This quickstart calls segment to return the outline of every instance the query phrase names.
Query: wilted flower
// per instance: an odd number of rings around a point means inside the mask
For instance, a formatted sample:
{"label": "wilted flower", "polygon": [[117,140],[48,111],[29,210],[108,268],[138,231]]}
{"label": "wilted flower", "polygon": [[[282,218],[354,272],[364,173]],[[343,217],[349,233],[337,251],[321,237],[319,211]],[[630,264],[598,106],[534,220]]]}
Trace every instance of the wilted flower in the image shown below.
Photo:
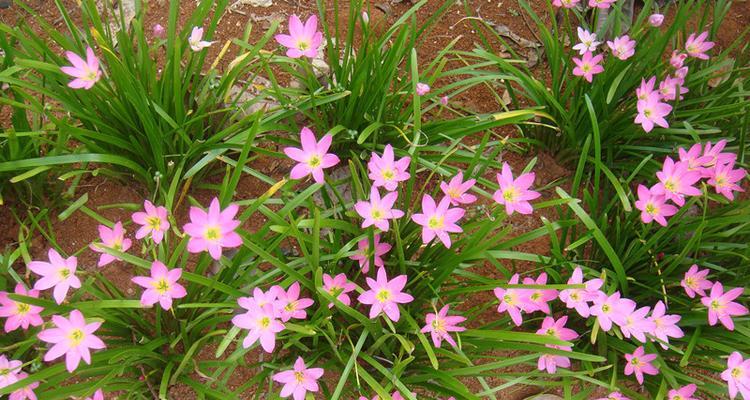
{"label": "wilted flower", "polygon": [[656,375],[659,371],[651,362],[656,359],[656,354],[646,354],[643,346],[639,346],[632,354],[625,354],[625,358],[627,361],[624,371],[625,375],[630,375],[635,374],[637,380],[639,384],[643,384],[644,378],[644,374],[651,375]]}
{"label": "wilted flower", "polygon": [[529,201],[537,198],[541,196],[537,191],[529,190],[535,179],[535,173],[524,173],[514,180],[510,166],[504,161],[502,168],[502,173],[497,173],[497,180],[500,188],[493,195],[493,199],[500,204],[505,205],[505,210],[507,215],[511,215],[515,210],[522,214],[531,214],[533,209]]}
{"label": "wilted flower", "polygon": [[276,41],[287,48],[286,55],[291,58],[300,58],[304,56],[310,58],[316,57],[323,40],[322,32],[317,31],[317,15],[311,15],[303,25],[300,19],[297,15],[291,15],[288,22],[289,28],[289,35],[283,34],[279,34],[275,35]]}
{"label": "wilted flower", "polygon": [[160,38],[164,36],[166,31],[164,27],[160,24],[156,23],[158,24],[153,25],[152,32],[154,37]]}
{"label": "wilted flower", "polygon": [[450,197],[444,197],[437,206],[434,200],[429,194],[424,194],[422,200],[422,213],[416,213],[412,215],[412,220],[416,223],[422,226],[422,239],[424,244],[428,243],[436,237],[448,248],[452,247],[449,233],[459,233],[464,231],[455,223],[464,216],[465,210],[458,208],[449,208],[450,204]]}
{"label": "wilted flower", "polygon": [[611,50],[614,56],[621,60],[626,60],[634,55],[635,51],[636,41],[631,39],[627,34],[623,36],[614,38],[614,41],[607,41],[607,45]]}
{"label": "wilted flower", "polygon": [[446,94],[445,96],[440,97],[439,101],[441,105],[446,106],[449,104],[449,98]]}
{"label": "wilted flower", "polygon": [[190,48],[195,52],[201,51],[203,49],[212,45],[213,42],[201,40],[203,39],[204,28],[200,27],[193,27],[190,35],[188,41]]}
{"label": "wilted flower", "polygon": [[302,357],[298,357],[294,365],[293,369],[277,373],[273,375],[272,379],[277,382],[283,384],[280,396],[284,398],[292,396],[294,400],[304,400],[307,392],[317,392],[319,388],[317,380],[321,378],[324,373],[323,368],[307,368]]}
{"label": "wilted flower", "polygon": [[324,135],[318,143],[313,132],[308,127],[303,127],[300,133],[301,148],[287,147],[283,150],[286,155],[293,160],[299,162],[291,169],[290,176],[293,179],[299,179],[311,174],[316,183],[324,183],[324,176],[323,169],[329,168],[338,164],[340,160],[336,155],[328,152],[332,142],[333,137],[329,134]]}
{"label": "wilted flower", "polygon": [[591,83],[594,75],[598,74],[604,71],[603,65],[600,65],[604,57],[600,54],[595,56],[588,50],[582,57],[581,59],[575,57],[572,59],[576,66],[573,70],[573,75],[578,76],[582,76],[587,81]]}
{"label": "wilted flower", "polygon": [[729,290],[725,293],[721,282],[715,282],[712,287],[709,295],[700,299],[702,303],[708,310],[708,321],[711,326],[715,325],[717,321],[722,323],[729,331],[734,331],[734,323],[731,317],[738,316],[748,315],[748,309],[739,303],[733,301],[743,293],[744,289],[740,287]]}
{"label": "wilted flower", "polygon": [[119,220],[111,229],[104,225],[99,225],[98,228],[101,243],[93,243],[90,245],[90,249],[101,254],[97,266],[102,267],[114,261],[120,261],[120,258],[106,253],[104,249],[110,249],[121,252],[125,252],[131,247],[132,243],[131,239],[125,237],[126,232],[123,227],[122,223]]}
{"label": "wilted flower", "polygon": [[369,318],[373,319],[383,312],[392,321],[397,322],[400,317],[399,304],[411,303],[414,299],[411,295],[402,292],[407,282],[407,275],[400,275],[389,281],[384,268],[379,268],[377,274],[377,280],[366,277],[367,284],[370,289],[364,292],[358,297],[358,301],[363,304],[372,305],[369,314]]}
{"label": "wilted flower", "polygon": [[416,85],[416,93],[418,96],[422,96],[428,94],[431,89],[429,85],[425,83],[419,82]]}
{"label": "wilted flower", "polygon": [[463,172],[459,171],[448,183],[442,182],[440,184],[441,191],[449,198],[452,205],[457,206],[463,204],[470,204],[476,201],[476,196],[475,196],[466,192],[473,187],[476,182],[476,179],[470,179],[464,182],[463,179]]}
{"label": "wilted flower", "polygon": [[369,201],[360,201],[355,204],[355,209],[359,215],[365,219],[360,227],[365,228],[373,225],[384,232],[389,230],[389,224],[388,220],[400,218],[404,215],[403,211],[392,208],[398,196],[398,192],[393,192],[387,193],[382,199],[376,186],[371,186],[371,193]]}
{"label": "wilted flower", "polygon": [[643,185],[639,185],[637,191],[638,199],[635,203],[636,208],[642,211],[641,214],[641,220],[645,223],[651,223],[653,220],[663,226],[667,226],[667,222],[666,217],[672,216],[678,212],[678,209],[674,206],[666,203],[664,195],[655,193],[657,192],[653,188],[649,189]]}
{"label": "wilted flower", "polygon": [[53,297],[58,304],[62,304],[70,287],[77,288],[81,288],[81,282],[75,274],[77,266],[77,258],[72,256],[64,260],[58,252],[53,249],[49,249],[48,254],[49,262],[37,261],[33,261],[28,264],[29,269],[42,277],[34,285],[34,290],[45,290],[54,287],[53,292]]}
{"label": "wilted flower", "polygon": [[705,290],[712,289],[713,283],[705,278],[711,272],[707,269],[699,270],[697,264],[693,264],[685,274],[683,279],[680,283],[690,298],[694,298],[696,293],[702,296],[706,296]]}
{"label": "wilted flower", "polygon": [[688,55],[692,57],[704,60],[708,60],[709,56],[705,53],[714,47],[715,43],[710,41],[706,40],[708,36],[708,31],[703,32],[696,37],[696,33],[691,33],[687,39],[685,44],[685,48]]}
{"label": "wilted flower", "polygon": [[421,332],[424,333],[430,332],[433,344],[440,349],[442,340],[446,340],[450,344],[456,348],[457,344],[451,336],[449,332],[458,332],[465,331],[467,328],[456,326],[467,319],[460,316],[448,316],[449,305],[445,305],[437,314],[433,313],[427,313],[425,319],[426,325],[422,328]]}
{"label": "wilted flower", "polygon": [[52,321],[56,327],[40,331],[37,337],[42,341],[53,344],[44,357],[44,361],[51,361],[65,355],[66,359],[66,367],[69,372],[73,372],[78,366],[82,358],[87,364],[91,364],[91,358],[90,349],[104,349],[106,346],[103,341],[93,334],[103,323],[99,322],[86,323],[81,311],[73,310],[70,314],[69,319],[59,315],[52,316]]}
{"label": "wilted flower", "polygon": [[146,289],[141,296],[141,304],[145,307],[150,307],[159,302],[163,310],[171,310],[173,299],[177,299],[185,297],[188,294],[183,286],[177,283],[182,274],[182,269],[178,268],[168,270],[166,266],[159,261],[154,261],[151,267],[151,277],[141,276],[132,277],[132,281],[136,284]]}
{"label": "wilted flower", "polygon": [[578,51],[580,55],[584,55],[587,51],[592,52],[596,50],[598,46],[601,42],[597,41],[597,33],[592,33],[585,29],[578,27],[577,32],[580,43],[576,44],[573,49]]}
{"label": "wilted flower", "polygon": [[399,182],[408,180],[410,176],[408,171],[411,158],[407,156],[395,161],[394,151],[391,145],[387,144],[384,149],[382,158],[373,152],[368,163],[368,176],[373,182],[373,187],[383,187],[388,191],[392,191],[396,190]]}
{"label": "wilted flower", "polygon": [[[0,291],[0,317],[7,318],[4,327],[5,332],[10,332],[20,328],[26,330],[31,326],[39,326],[44,322],[39,314],[45,309],[42,307],[28,304],[10,299],[5,291]],[[15,286],[14,294],[36,298],[39,297],[39,290],[28,290],[20,283]]]}
{"label": "wilted flower", "polygon": [[661,26],[664,20],[664,15],[656,13],[650,15],[648,19],[650,25],[654,27],[658,27]]}
{"label": "wilted flower", "polygon": [[67,84],[71,88],[77,89],[82,88],[88,90],[101,78],[102,73],[99,67],[99,61],[91,47],[87,47],[86,52],[86,59],[85,61],[75,53],[68,51],[65,54],[72,66],[64,66],[60,68],[62,72],[75,78]]}
{"label": "wilted flower", "polygon": [[688,55],[685,53],[681,52],[678,50],[674,50],[670,58],[670,64],[673,68],[678,69],[683,67],[684,62]]}
{"label": "wilted flower", "polygon": [[154,242],[158,244],[162,241],[165,232],[169,229],[170,225],[167,218],[168,213],[166,208],[162,206],[156,207],[148,200],[144,200],[144,212],[135,212],[131,217],[134,223],[142,225],[135,234],[136,239],[141,239],[150,234]]}
{"label": "wilted flower", "polygon": [[[323,289],[330,295],[345,305],[350,306],[351,302],[349,295],[347,293],[354,291],[357,286],[353,283],[349,282],[345,274],[341,273],[333,277],[327,274],[323,274]],[[328,304],[329,309],[333,307],[334,303],[332,302]]]}
{"label": "wilted flower", "polygon": [[727,369],[721,373],[721,378],[728,383],[728,392],[731,399],[734,399],[739,392],[744,399],[750,399],[750,359],[743,359],[741,354],[735,351],[731,353],[727,361]]}
{"label": "wilted flower", "polygon": [[392,246],[387,243],[380,243],[380,234],[375,234],[373,240],[374,250],[371,250],[369,246],[369,238],[364,238],[358,242],[358,252],[349,258],[358,262],[363,274],[368,274],[370,267],[370,257],[373,257],[375,266],[378,267],[383,267],[384,263],[382,256],[386,254],[391,250]]}
{"label": "wilted flower", "polygon": [[241,236],[234,231],[240,225],[240,221],[234,218],[240,208],[236,204],[231,204],[222,211],[218,198],[214,197],[211,202],[207,212],[197,207],[191,207],[189,212],[190,222],[184,225],[183,229],[190,237],[187,248],[190,253],[196,253],[208,251],[213,259],[218,260],[221,258],[223,248],[232,248],[239,247],[242,243]]}

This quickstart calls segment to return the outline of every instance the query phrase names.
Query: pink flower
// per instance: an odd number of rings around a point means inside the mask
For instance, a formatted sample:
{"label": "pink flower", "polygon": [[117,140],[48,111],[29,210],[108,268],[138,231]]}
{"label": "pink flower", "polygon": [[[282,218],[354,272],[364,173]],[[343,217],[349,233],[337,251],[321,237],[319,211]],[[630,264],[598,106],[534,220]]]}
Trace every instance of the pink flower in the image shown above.
{"label": "pink flower", "polygon": [[66,50],[65,54],[72,66],[64,66],[60,68],[62,72],[74,78],[68,85],[70,88],[77,89],[82,88],[88,90],[101,78],[102,73],[99,67],[99,61],[91,47],[87,47],[86,52],[86,58],[85,62],[79,55]]}
{"label": "pink flower", "polygon": [[601,54],[593,56],[591,52],[587,50],[581,59],[575,57],[572,59],[576,66],[573,70],[573,75],[583,77],[590,83],[593,81],[593,76],[604,71],[603,66],[599,63],[604,59]]}
{"label": "pink flower", "polygon": [[646,354],[643,346],[639,346],[632,354],[625,354],[625,358],[627,361],[624,371],[625,375],[630,375],[635,374],[637,380],[639,384],[643,384],[644,378],[644,374],[651,375],[656,375],[659,371],[651,362],[656,359],[656,354]]}
{"label": "pink flower", "polygon": [[[588,302],[596,299],[599,291],[603,283],[601,279],[593,279],[585,282],[585,289],[568,289],[562,290],[559,294],[559,299],[566,303],[566,308],[574,308],[583,318],[588,318],[590,314],[590,309]],[[576,267],[566,284],[572,285],[578,285],[583,284],[583,273],[580,267]]]}
{"label": "pink flower", "polygon": [[715,43],[710,41],[706,40],[708,36],[708,31],[702,33],[696,37],[696,33],[691,33],[687,39],[685,44],[685,48],[688,55],[692,57],[704,60],[708,60],[709,56],[705,53],[709,50],[714,47]]}
{"label": "pink flower", "polygon": [[340,160],[336,155],[328,152],[332,142],[332,136],[328,134],[324,135],[318,143],[313,132],[308,127],[303,127],[300,133],[301,148],[287,147],[283,150],[286,155],[293,160],[299,162],[291,169],[290,176],[293,179],[300,179],[311,174],[316,183],[324,183],[324,176],[323,169],[329,168],[338,164]]}
{"label": "pink flower", "polygon": [[649,132],[653,129],[655,125],[659,126],[663,128],[668,128],[669,124],[665,118],[672,110],[672,106],[662,102],[652,95],[648,100],[638,100],[637,105],[638,114],[635,118],[634,122],[641,125],[645,132]]}
{"label": "pink flower", "polygon": [[685,274],[683,279],[680,283],[690,298],[694,298],[696,293],[702,296],[706,296],[705,290],[710,289],[713,285],[713,283],[705,278],[711,272],[707,269],[699,270],[697,264],[693,264]]}
{"label": "pink flower", "polygon": [[464,322],[466,318],[459,316],[448,316],[449,305],[445,305],[437,314],[431,313],[426,314],[425,320],[426,324],[420,332],[425,333],[430,332],[433,343],[436,347],[440,348],[443,340],[445,340],[454,347],[458,346],[451,336],[449,332],[461,332],[466,330],[466,328],[457,326],[459,324]]}
{"label": "pink flower", "polygon": [[389,281],[384,268],[378,268],[376,281],[366,276],[366,281],[370,289],[359,296],[358,301],[363,304],[372,305],[369,314],[369,318],[373,319],[383,312],[392,321],[397,322],[400,317],[399,304],[411,303],[414,299],[411,295],[402,292],[407,282],[407,275],[400,275]]}
{"label": "pink flower", "polygon": [[687,54],[685,53],[680,52],[679,50],[672,51],[672,55],[669,59],[669,65],[676,69],[681,68],[684,63],[685,63],[685,59],[687,58]]}
{"label": "pink flower", "polygon": [[621,60],[626,60],[634,55],[635,51],[636,41],[631,39],[628,35],[623,35],[625,36],[617,37],[612,41],[607,41],[607,45],[611,50],[614,56]]}
{"label": "pink flower", "polygon": [[87,364],[91,364],[91,358],[90,349],[103,349],[106,347],[103,341],[93,334],[102,324],[102,322],[93,322],[87,324],[81,312],[77,310],[74,310],[70,313],[69,320],[59,315],[52,316],[52,321],[56,327],[40,331],[37,337],[42,341],[53,344],[44,357],[44,361],[51,361],[65,355],[66,359],[66,367],[69,372],[73,372],[78,366],[82,358]]}
{"label": "pink flower", "polygon": [[412,214],[412,220],[422,226],[422,239],[424,244],[428,243],[436,237],[449,249],[451,246],[451,240],[448,233],[459,233],[464,231],[455,223],[464,216],[465,210],[458,208],[449,208],[450,204],[450,197],[444,197],[437,206],[434,200],[429,194],[424,194],[422,200],[422,213]]}
{"label": "pink flower", "polygon": [[[538,370],[542,371],[546,370],[548,373],[552,374],[556,373],[558,366],[564,368],[569,368],[571,364],[570,359],[567,357],[559,355],[544,354],[539,357],[538,362]],[[566,350],[570,351],[567,347],[560,350]]]}
{"label": "pink flower", "polygon": [[96,391],[91,398],[87,398],[86,400],[104,400],[104,395],[102,389],[97,389]]}
{"label": "pink flower", "polygon": [[441,191],[450,199],[451,205],[458,206],[462,204],[470,204],[476,201],[477,197],[466,192],[474,186],[476,179],[470,179],[463,183],[463,172],[459,171],[448,183],[442,182],[440,184]]}
{"label": "pink flower", "polygon": [[416,84],[416,93],[418,96],[422,96],[428,94],[431,89],[429,85],[421,82],[420,82]]}
{"label": "pink flower", "polygon": [[275,35],[276,41],[287,48],[286,55],[291,58],[300,58],[304,56],[310,58],[315,58],[323,40],[322,32],[317,31],[317,15],[311,15],[303,24],[297,15],[291,15],[288,22],[289,28],[289,35],[283,34],[279,34]]}
{"label": "pink flower", "polygon": [[277,319],[275,304],[267,303],[260,305],[256,303],[253,299],[246,297],[242,297],[238,299],[238,304],[247,310],[244,314],[235,315],[231,321],[237,327],[249,330],[248,334],[242,344],[244,348],[248,348],[253,345],[256,341],[260,341],[261,347],[268,353],[272,353],[275,347],[276,338],[276,334],[284,330],[285,326],[282,322]]}
{"label": "pink flower", "polygon": [[284,385],[279,395],[284,398],[292,396],[294,400],[304,400],[307,392],[317,392],[319,388],[317,380],[321,378],[324,373],[323,368],[307,368],[302,357],[298,357],[294,365],[293,369],[277,373],[272,376],[273,380]]}
{"label": "pink flower", "polygon": [[664,15],[656,13],[650,15],[648,19],[649,23],[652,27],[657,27],[661,26],[664,20]]}
{"label": "pink flower", "polygon": [[81,282],[75,274],[77,266],[77,258],[72,256],[64,260],[58,252],[53,249],[49,249],[48,254],[49,262],[37,261],[33,261],[28,264],[28,268],[33,272],[43,277],[37,281],[34,286],[34,290],[45,290],[54,287],[53,292],[53,296],[57,304],[62,304],[70,287],[77,288],[81,288]]}
{"label": "pink flower", "polygon": [[[650,333],[655,337],[661,341],[667,343],[669,342],[669,337],[676,338],[680,338],[684,336],[684,333],[677,324],[681,319],[681,315],[665,315],[666,307],[662,301],[659,301],[654,307],[650,318],[654,325],[654,329]],[[661,346],[665,349],[669,348],[663,342]]]}
{"label": "pink flower", "polygon": [[674,78],[681,86],[684,85],[684,81],[687,75],[689,70],[689,66],[685,66],[680,68],[679,68],[675,71],[674,76]]}
{"label": "pink flower", "polygon": [[163,310],[171,310],[173,299],[177,299],[185,297],[187,293],[184,287],[177,282],[180,278],[183,270],[179,268],[168,270],[166,266],[159,261],[153,261],[151,268],[151,277],[137,276],[131,279],[134,283],[146,289],[141,296],[141,304],[145,307],[150,307],[159,302]]}
{"label": "pink flower", "polygon": [[734,331],[734,323],[732,319],[733,316],[742,316],[748,314],[748,309],[739,303],[732,301],[742,295],[744,290],[741,286],[730,290],[725,293],[721,282],[715,282],[712,287],[709,296],[700,298],[702,303],[708,310],[708,321],[711,326],[715,325],[719,320],[729,331]]}
{"label": "pink flower", "polygon": [[[0,317],[7,318],[4,328],[6,333],[16,330],[20,327],[25,331],[31,326],[38,326],[42,325],[43,321],[39,313],[45,309],[41,307],[13,300],[8,297],[6,292],[2,291],[0,294]],[[28,290],[20,283],[15,286],[14,294],[36,298],[39,298],[39,290]]]}
{"label": "pink flower", "polygon": [[700,143],[696,143],[687,151],[683,148],[679,148],[678,151],[680,162],[687,164],[688,171],[702,171],[702,166],[707,163],[711,162],[712,158],[711,156],[706,156],[702,155],[703,153],[702,146]]}
{"label": "pink flower", "polygon": [[535,173],[524,173],[514,180],[510,166],[504,161],[502,168],[502,173],[497,174],[497,180],[500,188],[493,195],[493,199],[500,204],[505,206],[506,215],[511,215],[515,210],[522,214],[531,214],[533,209],[529,201],[537,198],[542,195],[534,190],[529,190],[535,179]]}
{"label": "pink flower", "polygon": [[687,53],[683,53],[678,50],[674,50],[670,58],[670,64],[673,68],[678,69],[683,67],[684,62],[687,57]]}
{"label": "pink flower", "polygon": [[170,227],[167,216],[168,213],[166,208],[162,206],[156,207],[149,201],[145,199],[144,204],[144,208],[145,212],[135,212],[131,217],[134,223],[142,225],[135,234],[135,238],[140,240],[150,234],[153,241],[157,244],[161,242],[164,236],[164,234]]}
{"label": "pink flower", "polygon": [[[341,273],[333,277],[327,274],[323,274],[323,289],[330,295],[349,307],[351,303],[348,293],[353,291],[356,289],[356,285],[348,281],[345,274]],[[334,304],[333,302],[328,304],[328,308],[332,308]]]}
{"label": "pink flower", "polygon": [[715,165],[734,163],[736,160],[736,154],[728,152],[722,152],[727,143],[727,140],[722,139],[714,145],[710,142],[707,142],[704,148],[703,156],[708,159],[702,165],[704,168],[703,177],[707,178],[711,177],[713,173],[712,169]]}
{"label": "pink flower", "polygon": [[368,274],[370,267],[370,257],[373,255],[375,267],[384,267],[384,263],[382,256],[386,254],[391,250],[392,246],[387,243],[380,243],[380,234],[375,234],[373,242],[374,246],[374,251],[370,250],[369,245],[369,238],[362,239],[358,243],[358,253],[349,258],[358,262],[363,274]]}
{"label": "pink flower", "polygon": [[662,99],[670,101],[676,100],[679,92],[679,98],[681,101],[684,97],[682,95],[689,92],[688,88],[684,87],[684,79],[676,77],[675,78],[667,77],[659,84],[659,92],[662,98]]}
{"label": "pink flower", "polygon": [[605,398],[595,399],[598,400],[630,400],[630,399],[626,397],[619,392],[612,392]]}
{"label": "pink flower", "polygon": [[201,40],[203,39],[204,28],[200,27],[193,27],[190,35],[188,39],[188,43],[193,52],[197,52],[212,45],[213,42]]}
{"label": "pink flower", "polygon": [[572,8],[576,6],[580,1],[581,0],[553,0],[552,4],[557,7]]}
{"label": "pink flower", "polygon": [[628,313],[625,317],[625,319],[620,327],[624,337],[628,338],[633,337],[642,343],[646,343],[646,334],[652,334],[656,327],[655,322],[647,316],[650,310],[650,307],[643,307]]}
{"label": "pink flower", "polygon": [[369,202],[364,201],[360,201],[355,204],[355,209],[360,216],[365,219],[360,227],[364,228],[375,225],[374,226],[385,232],[389,230],[389,224],[388,220],[400,218],[404,215],[403,211],[392,208],[398,196],[398,192],[389,192],[381,199],[378,188],[372,185],[370,198]]}
{"label": "pink flower", "polygon": [[644,223],[651,223],[653,220],[663,226],[667,226],[667,222],[665,217],[671,216],[677,213],[678,209],[674,206],[666,203],[664,196],[665,195],[657,194],[654,188],[649,189],[642,185],[639,185],[637,191],[639,199],[635,203],[636,208],[642,211],[641,218]]}
{"label": "pink flower", "polygon": [[4,355],[0,355],[0,388],[12,385],[20,380],[18,374],[21,373],[21,369],[23,364],[20,360],[10,360]]}
{"label": "pink flower", "polygon": [[121,258],[106,253],[104,249],[109,249],[121,252],[125,252],[131,247],[132,243],[131,239],[125,237],[126,232],[123,227],[122,223],[118,221],[111,229],[104,225],[99,225],[98,227],[101,243],[93,243],[90,245],[90,249],[101,254],[97,266],[102,267],[114,261],[121,261]]}
{"label": "pink flower", "polygon": [[733,169],[734,162],[731,163],[722,165],[717,165],[711,170],[711,174],[707,182],[707,183],[715,188],[716,192],[722,195],[729,200],[734,200],[734,191],[743,192],[745,191],[736,183],[743,179],[746,173],[746,172],[743,168]]}
{"label": "pink flower", "polygon": [[727,361],[727,369],[721,373],[721,378],[728,383],[728,392],[731,399],[735,398],[738,392],[741,394],[744,399],[750,399],[750,359],[744,360],[739,352],[734,351],[729,357]]}
{"label": "pink flower", "polygon": [[621,298],[620,292],[616,292],[609,296],[603,293],[595,299],[590,311],[591,315],[596,317],[602,330],[609,331],[614,323],[618,325],[623,325],[626,321],[625,316],[635,308],[635,302],[629,299]]}
{"label": "pink flower", "polygon": [[573,47],[573,49],[578,51],[580,55],[584,55],[587,52],[595,52],[598,46],[601,42],[597,41],[597,33],[592,33],[587,30],[577,26],[577,32],[580,42]]}
{"label": "pink flower", "polygon": [[[554,289],[523,289],[522,294],[527,300],[525,303],[524,312],[531,313],[535,311],[541,311],[550,315],[551,311],[548,302],[557,298],[558,294],[558,291]],[[528,285],[546,285],[547,279],[547,273],[542,273],[535,279],[528,277],[523,279],[523,284]]]}
{"label": "pink flower", "polygon": [[439,101],[441,105],[446,106],[449,104],[449,98],[447,95],[445,96],[440,97]]}
{"label": "pink flower", "polygon": [[617,1],[618,0],[589,0],[588,4],[590,7],[597,8],[606,9],[611,8],[609,7]]}
{"label": "pink flower", "polygon": [[[493,292],[500,302],[497,309],[498,313],[508,312],[509,315],[516,326],[520,326],[523,322],[522,311],[532,306],[529,302],[528,297],[524,296],[524,289],[516,288],[504,288],[498,287],[493,290]],[[519,285],[519,274],[514,274],[508,282],[509,285]]]}
{"label": "pink flower", "polygon": [[152,29],[152,33],[154,37],[160,38],[164,36],[166,32],[165,28],[160,24],[156,23],[158,24],[153,25]]}
{"label": "pink flower", "polygon": [[543,321],[540,329],[536,331],[536,334],[551,336],[560,340],[566,341],[575,340],[579,335],[574,330],[565,327],[568,317],[564,316],[556,320],[550,316],[546,316]]}
{"label": "pink flower", "polygon": [[647,82],[642,78],[641,85],[636,90],[636,94],[639,101],[646,101],[651,99],[656,100],[660,99],[658,92],[655,91],[655,87],[656,77],[652,76]]}
{"label": "pink flower", "polygon": [[373,187],[383,187],[388,191],[392,191],[396,190],[399,182],[408,180],[410,176],[408,172],[410,161],[410,157],[404,157],[396,161],[394,157],[394,152],[391,145],[387,144],[384,149],[382,158],[373,152],[368,163],[369,178],[373,181]]}
{"label": "pink flower", "polygon": [[282,290],[277,291],[279,316],[283,322],[288,322],[291,318],[300,319],[305,319],[307,316],[305,309],[311,306],[315,302],[309,298],[299,298],[300,292],[300,286],[299,282],[294,282],[286,291]]}
{"label": "pink flower", "polygon": [[689,171],[687,163],[679,162],[675,163],[670,157],[666,157],[662,170],[657,172],[656,175],[660,182],[653,187],[653,194],[658,195],[663,195],[665,199],[673,201],[677,205],[682,207],[685,203],[685,196],[698,196],[702,194],[701,190],[693,186],[697,182],[701,179],[701,175],[699,171]]}
{"label": "pink flower", "polygon": [[187,248],[190,253],[196,253],[208,251],[213,259],[218,260],[221,258],[223,248],[235,248],[241,246],[242,242],[242,238],[234,231],[240,224],[239,220],[234,219],[239,209],[238,205],[232,204],[222,211],[218,198],[214,197],[211,202],[207,212],[197,207],[191,207],[189,211],[190,222],[184,225],[183,229],[190,237]]}
{"label": "pink flower", "polygon": [[[39,386],[39,382],[33,382],[21,388],[16,390],[10,394],[8,400],[37,400],[37,397],[33,391],[35,389]],[[28,378],[28,374],[24,372],[20,372],[17,376],[18,381]],[[0,384],[0,387],[4,386]]]}
{"label": "pink flower", "polygon": [[680,388],[676,390],[670,390],[668,393],[668,400],[699,400],[696,398],[692,397],[696,390],[697,390],[697,386],[694,384],[690,384]]}

